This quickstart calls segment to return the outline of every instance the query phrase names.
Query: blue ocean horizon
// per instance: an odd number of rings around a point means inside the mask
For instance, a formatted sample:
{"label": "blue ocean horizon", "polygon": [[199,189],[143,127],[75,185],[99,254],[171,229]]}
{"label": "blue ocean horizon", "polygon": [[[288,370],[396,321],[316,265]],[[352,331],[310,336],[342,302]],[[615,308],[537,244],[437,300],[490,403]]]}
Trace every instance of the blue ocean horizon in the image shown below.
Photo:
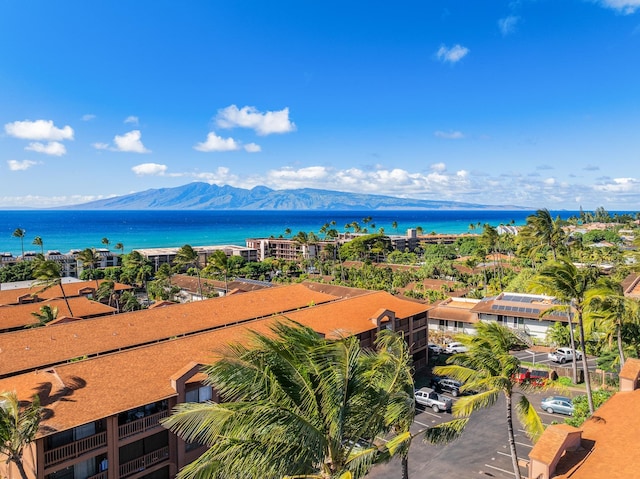
{"label": "blue ocean horizon", "polygon": [[[427,210],[321,211],[317,210],[295,211],[196,210],[183,211],[167,210],[122,211],[106,210],[0,210],[0,253],[21,254],[21,240],[12,236],[16,228],[25,229],[24,246],[25,251],[40,252],[40,247],[32,244],[36,235],[42,238],[44,251],[54,250],[65,253],[73,249],[103,248],[102,238],[108,238],[110,250],[115,250],[115,243],[123,243],[125,253],[138,248],[167,247],[222,245],[231,244],[244,246],[247,238],[285,236],[285,230],[290,228],[292,236],[300,231],[317,233],[324,224],[335,220],[335,228],[342,232],[346,224],[356,221],[365,226],[362,220],[370,216],[376,231],[382,227],[386,234],[405,234],[407,229],[421,227],[425,233],[457,234],[471,232],[470,225],[487,223],[493,226],[512,223],[522,226],[534,210]],[[553,216],[560,215],[563,219],[579,213],[571,211],[552,212]],[[398,225],[396,230],[391,226],[395,221]]]}

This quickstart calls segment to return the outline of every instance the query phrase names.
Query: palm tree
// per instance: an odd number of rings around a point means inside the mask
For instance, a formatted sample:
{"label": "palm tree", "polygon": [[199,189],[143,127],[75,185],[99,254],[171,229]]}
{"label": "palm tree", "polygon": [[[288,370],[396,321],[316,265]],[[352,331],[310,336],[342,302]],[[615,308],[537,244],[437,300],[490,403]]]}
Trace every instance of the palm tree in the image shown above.
{"label": "palm tree", "polygon": [[59,286],[64,300],[68,309],[70,316],[73,316],[72,310],[68,301],[62,282],[60,265],[56,261],[40,259],[35,262],[33,274],[35,280],[33,286],[44,286],[36,292],[39,293],[55,286]]}
{"label": "palm tree", "polygon": [[198,253],[188,243],[179,249],[174,258],[173,263],[176,267],[183,268],[187,268],[190,266],[194,268],[196,272],[198,283],[198,292],[201,300],[203,297],[200,274],[199,261]]}
{"label": "palm tree", "polygon": [[105,280],[96,288],[96,298],[98,301],[102,301],[106,299],[108,302],[108,306],[112,306],[113,300],[117,301],[116,302],[116,309],[118,309],[118,302],[117,295],[115,292],[115,282],[112,280]]}
{"label": "palm tree", "polygon": [[103,237],[100,242],[108,248],[110,241],[107,237]]}
{"label": "palm tree", "polygon": [[89,271],[89,279],[94,279],[96,283],[96,291],[99,286],[98,281],[95,270],[97,265],[101,262],[101,258],[95,248],[86,248],[76,255],[76,259],[81,262],[82,268],[87,268]]}
{"label": "palm tree", "polygon": [[121,251],[121,254],[124,254],[124,244],[121,242],[119,242],[115,244],[114,248]]}
{"label": "palm tree", "polygon": [[40,236],[36,236],[33,241],[32,244],[35,245],[40,246],[41,250],[41,254],[43,254],[44,256],[43,242],[42,238]]}
{"label": "palm tree", "polygon": [[38,322],[27,326],[29,328],[39,327],[44,326],[50,322],[56,319],[58,315],[58,308],[49,305],[45,305],[40,307],[39,311],[30,313],[35,317]]}
{"label": "palm tree", "polygon": [[394,230],[396,233],[397,234],[398,225],[397,221],[393,221],[391,225]]}
{"label": "palm tree", "polygon": [[627,323],[638,323],[640,319],[638,315],[639,309],[639,304],[630,298],[625,297],[622,286],[609,278],[600,278],[594,287],[585,294],[587,330],[603,332],[606,339],[610,344],[615,337],[618,351],[620,368],[625,362],[623,331]]}
{"label": "palm tree", "polygon": [[216,272],[224,276],[225,288],[225,294],[229,293],[228,292],[228,277],[230,266],[229,262],[229,258],[223,250],[216,250],[211,256],[208,261],[207,267],[204,269],[211,269]]}
{"label": "palm tree", "polygon": [[527,226],[524,231],[525,235],[531,238],[538,246],[532,249],[532,253],[539,251],[540,248],[547,247],[551,250],[553,256],[553,260],[557,261],[557,251],[563,244],[565,235],[560,225],[560,219],[559,215],[554,221],[548,209],[540,209],[526,218]]}
{"label": "palm tree", "polygon": [[23,458],[24,448],[34,440],[39,427],[42,414],[38,396],[34,396],[32,402],[26,406],[22,406],[15,392],[5,392],[0,395],[0,454],[5,457],[7,462],[15,464],[22,479],[30,478],[24,467]]}
{"label": "palm tree", "polygon": [[[374,463],[387,459],[389,454],[382,454],[372,440],[378,435],[386,433],[413,405],[405,402],[406,390],[399,408],[391,406],[390,394],[379,390],[381,382],[392,383],[386,371],[381,368],[378,375],[367,377],[365,367],[374,360],[364,358],[357,338],[349,337],[332,340],[319,337],[313,330],[293,324],[278,324],[273,327],[273,334],[253,334],[254,346],[235,345],[229,348],[216,363],[205,368],[209,382],[227,403],[179,404],[164,425],[187,441],[204,444],[210,449],[178,473],[179,478],[283,477],[314,478],[363,477]],[[407,373],[398,371],[401,387],[391,386],[392,390],[405,390]]]}
{"label": "palm tree", "polygon": [[587,360],[584,321],[583,315],[586,304],[586,296],[596,279],[597,271],[591,267],[579,269],[565,257],[558,260],[546,263],[535,277],[529,282],[530,289],[534,292],[546,294],[553,296],[569,307],[570,315],[576,316],[579,333],[580,348],[582,352],[582,364],[584,371],[586,393],[591,415],[594,411],[593,399]]}
{"label": "palm tree", "polygon": [[[475,411],[494,405],[501,394],[506,400],[506,416],[508,437],[515,479],[522,479],[518,463],[513,422],[514,394],[520,394],[520,398],[515,405],[516,415],[530,437],[536,438],[543,432],[543,425],[537,413],[524,394],[515,391],[516,383],[514,377],[520,367],[520,361],[510,354],[510,350],[522,342],[506,327],[494,322],[487,323],[481,322],[477,324],[477,334],[473,336],[463,336],[459,338],[469,348],[468,352],[456,354],[447,361],[451,365],[434,367],[434,373],[452,377],[463,382],[463,390],[480,392],[470,396],[461,397],[454,405],[453,412],[454,416],[468,416]],[[525,391],[532,386],[525,383],[521,386]]]}
{"label": "palm tree", "polygon": [[12,234],[13,237],[20,238],[21,242],[21,247],[22,257],[24,260],[24,239],[26,232],[27,231],[21,228],[16,228]]}

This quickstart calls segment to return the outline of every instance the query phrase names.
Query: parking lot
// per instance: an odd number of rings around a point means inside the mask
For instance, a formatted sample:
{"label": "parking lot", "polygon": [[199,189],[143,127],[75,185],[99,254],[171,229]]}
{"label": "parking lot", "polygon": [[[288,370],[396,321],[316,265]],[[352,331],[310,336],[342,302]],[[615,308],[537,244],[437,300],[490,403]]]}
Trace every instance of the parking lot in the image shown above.
{"label": "parking lot", "polygon": [[[514,477],[508,443],[505,404],[503,396],[493,407],[475,413],[459,439],[447,445],[438,445],[424,444],[419,436],[413,441],[409,455],[409,477],[418,478],[426,477],[463,479],[467,478],[488,477],[510,479]],[[429,409],[418,411],[411,431],[415,433],[454,418],[450,413],[435,413]],[[540,409],[540,401],[545,397],[557,394],[553,390],[526,395],[536,408],[545,426],[555,422],[563,422],[565,416],[557,414],[550,414]],[[395,460],[387,464],[376,466],[367,477],[374,479],[395,479],[401,475],[400,462]],[[526,461],[532,444],[513,414],[517,454],[520,459]],[[523,462],[520,469],[523,477],[527,477],[528,472]],[[573,394],[563,391],[563,395],[571,396]]]}
{"label": "parking lot", "polygon": [[[548,359],[546,350],[543,352],[533,349],[524,350],[513,352],[513,355],[517,357],[521,361],[548,366],[561,367],[571,369],[573,363],[569,362],[562,364],[554,362]],[[591,371],[595,371],[597,358],[587,356],[588,369]],[[578,369],[582,369],[582,360],[578,360],[577,365]]]}

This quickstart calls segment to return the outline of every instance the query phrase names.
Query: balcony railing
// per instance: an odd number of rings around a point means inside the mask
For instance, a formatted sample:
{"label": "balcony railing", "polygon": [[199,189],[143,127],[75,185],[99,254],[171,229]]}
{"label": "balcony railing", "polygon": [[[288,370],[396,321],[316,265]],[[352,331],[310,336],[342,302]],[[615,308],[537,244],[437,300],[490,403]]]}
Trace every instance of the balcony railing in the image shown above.
{"label": "balcony railing", "polygon": [[107,439],[107,432],[102,432],[97,434],[96,434],[53,449],[45,451],[45,467],[54,464],[73,458],[76,458],[89,451],[97,449],[106,445]]}
{"label": "balcony railing", "polygon": [[123,424],[118,427],[119,439],[123,439],[134,435],[142,433],[155,428],[160,427],[160,420],[169,416],[169,410],[165,410],[154,414]]}
{"label": "balcony railing", "polygon": [[169,450],[168,446],[166,446],[157,450],[133,460],[120,465],[120,479],[127,477],[144,470],[149,467],[165,460],[169,457]]}
{"label": "balcony railing", "polygon": [[107,479],[108,475],[108,471],[105,470],[105,471],[100,472],[92,476],[90,476],[86,479]]}

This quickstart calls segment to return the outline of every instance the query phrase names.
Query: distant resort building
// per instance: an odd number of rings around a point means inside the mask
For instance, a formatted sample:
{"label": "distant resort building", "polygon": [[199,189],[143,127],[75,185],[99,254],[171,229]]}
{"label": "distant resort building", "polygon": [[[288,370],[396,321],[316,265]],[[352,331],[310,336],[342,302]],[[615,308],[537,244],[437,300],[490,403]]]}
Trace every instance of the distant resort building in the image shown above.
{"label": "distant resort building", "polygon": [[[200,267],[206,266],[208,259],[216,251],[222,250],[228,257],[235,256],[240,256],[248,262],[254,262],[259,261],[258,251],[253,248],[234,245],[217,245],[213,246],[192,246],[198,255],[198,262]],[[139,248],[135,250],[151,262],[156,272],[162,264],[172,264],[174,259],[180,248],[178,247],[166,247],[164,248]]]}

